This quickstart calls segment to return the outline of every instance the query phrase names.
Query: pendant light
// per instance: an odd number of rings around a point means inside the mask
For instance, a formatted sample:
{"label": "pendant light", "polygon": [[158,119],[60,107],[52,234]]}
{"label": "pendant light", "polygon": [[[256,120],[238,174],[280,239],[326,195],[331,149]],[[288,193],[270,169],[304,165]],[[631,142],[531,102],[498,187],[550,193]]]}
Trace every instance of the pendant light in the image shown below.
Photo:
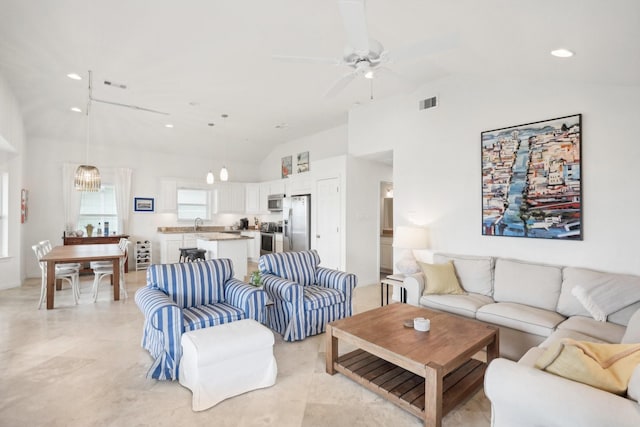
{"label": "pendant light", "polygon": [[[210,185],[214,184],[215,180],[214,174],[213,174],[212,170],[209,170],[206,176],[206,183]],[[211,122],[207,124],[209,127],[213,127],[215,123]]]}
{"label": "pendant light", "polygon": [[[229,177],[228,171],[225,165],[223,163],[223,166],[221,170],[220,171],[220,180],[224,182],[227,181],[228,181]],[[226,120],[226,118],[229,116],[226,114],[222,114],[221,117]],[[226,143],[225,146],[226,148]]]}
{"label": "pendant light", "polygon": [[[97,167],[89,164],[83,164],[78,167],[75,173],[74,185],[76,190],[81,191],[98,192],[101,187],[101,180],[100,173]],[[88,98],[86,112],[86,145],[85,162],[88,163],[88,159],[90,132],[90,117],[89,119],[92,95],[92,73],[89,69]]]}

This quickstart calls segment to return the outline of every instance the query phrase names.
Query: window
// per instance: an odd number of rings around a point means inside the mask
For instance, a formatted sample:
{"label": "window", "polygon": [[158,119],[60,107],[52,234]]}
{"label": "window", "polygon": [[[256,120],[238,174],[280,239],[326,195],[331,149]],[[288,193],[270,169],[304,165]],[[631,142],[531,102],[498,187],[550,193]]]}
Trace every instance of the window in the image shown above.
{"label": "window", "polygon": [[177,216],[178,220],[194,220],[195,218],[210,219],[210,194],[209,190],[184,188],[177,188]]}
{"label": "window", "polygon": [[88,224],[92,224],[94,228],[94,236],[96,234],[99,227],[104,233],[104,226],[105,222],[109,222],[109,233],[112,234],[117,231],[119,225],[116,205],[115,186],[110,184],[103,184],[99,192],[81,192],[80,212],[78,220],[78,228],[83,231]]}

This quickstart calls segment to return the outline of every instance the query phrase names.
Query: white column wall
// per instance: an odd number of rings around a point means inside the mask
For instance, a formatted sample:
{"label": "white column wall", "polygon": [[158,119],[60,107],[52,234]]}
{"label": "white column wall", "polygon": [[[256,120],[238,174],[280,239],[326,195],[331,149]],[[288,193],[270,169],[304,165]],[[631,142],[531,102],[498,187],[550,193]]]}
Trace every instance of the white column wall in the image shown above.
{"label": "white column wall", "polygon": [[[576,83],[565,81],[509,80],[463,77],[450,77],[421,88],[413,94],[354,108],[349,117],[349,151],[353,156],[394,149],[394,217],[396,225],[419,224],[427,226],[430,232],[431,250],[470,254],[502,256],[565,265],[580,266],[610,271],[640,274],[640,229],[636,226],[640,203],[637,186],[640,181],[640,146],[637,135],[637,119],[640,115],[640,88]],[[481,182],[480,135],[482,131],[569,115],[583,113],[583,241],[571,241],[481,236]],[[439,106],[432,110],[418,111],[418,100],[439,95]]]}
{"label": "white column wall", "polygon": [[[20,211],[21,189],[23,188],[25,135],[22,116],[19,106],[9,86],[2,76],[0,76],[0,139],[2,143],[0,149],[0,172],[8,173],[9,184],[8,193],[8,257],[0,259],[0,289],[16,287],[21,285],[24,274],[23,269],[23,230],[27,224],[20,224]],[[29,222],[34,221],[30,217]],[[31,255],[35,260],[35,254]]]}

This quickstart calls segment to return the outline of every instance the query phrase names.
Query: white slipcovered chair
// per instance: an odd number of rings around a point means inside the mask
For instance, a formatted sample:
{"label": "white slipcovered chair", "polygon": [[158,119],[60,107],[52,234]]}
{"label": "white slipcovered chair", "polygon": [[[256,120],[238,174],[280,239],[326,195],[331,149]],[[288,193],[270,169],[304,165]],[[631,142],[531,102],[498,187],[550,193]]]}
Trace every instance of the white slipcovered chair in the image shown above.
{"label": "white slipcovered chair", "polygon": [[[64,267],[64,264],[57,264],[55,270],[55,280],[61,279],[61,280],[69,282],[74,299],[74,303],[77,304],[80,295],[79,288],[79,263],[77,267]],[[47,284],[47,269],[46,262],[40,260],[41,258],[50,251],[51,247],[47,247],[46,243],[42,242],[32,246],[41,271],[41,293],[38,308],[39,310],[46,298]]]}
{"label": "white slipcovered chair", "polygon": [[[97,300],[99,285],[103,279],[113,275],[113,263],[110,261],[95,261],[90,264],[94,274],[94,280],[92,288],[92,296],[95,303]],[[125,255],[124,257],[120,258],[119,266],[120,270],[120,278],[119,283],[120,289],[124,297],[128,297],[125,284],[124,267],[127,258],[129,241],[123,237],[119,243],[119,247],[124,251]]]}

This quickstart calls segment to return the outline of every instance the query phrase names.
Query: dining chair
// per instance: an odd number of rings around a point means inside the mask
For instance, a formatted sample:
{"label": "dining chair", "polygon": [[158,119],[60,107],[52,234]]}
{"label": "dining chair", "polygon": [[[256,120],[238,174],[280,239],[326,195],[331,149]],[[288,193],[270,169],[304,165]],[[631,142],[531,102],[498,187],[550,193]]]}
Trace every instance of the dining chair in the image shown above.
{"label": "dining chair", "polygon": [[[58,263],[60,264],[56,264],[56,269],[63,269],[61,270],[70,269],[78,269],[78,271],[81,267],[81,263]],[[50,241],[51,240],[44,240],[38,243],[40,244],[43,250],[43,256],[52,250],[52,245]]]}
{"label": "dining chair", "polygon": [[[74,299],[75,304],[78,304],[79,294],[79,268],[59,268],[56,264],[55,275],[55,280],[60,279],[64,281],[69,281]],[[41,271],[41,293],[38,308],[39,310],[46,298],[47,284],[47,271],[46,262],[40,260],[47,253],[45,245],[37,244],[32,246]]]}
{"label": "dining chair", "polygon": [[[99,267],[111,267],[113,262],[109,261],[93,261],[91,262],[90,263],[90,268],[94,270]],[[129,244],[129,240],[126,238],[120,238],[118,245],[120,249],[124,252]]]}
{"label": "dining chair", "polygon": [[[94,272],[94,280],[92,290],[92,294],[95,303],[97,301],[98,289],[102,279],[113,275],[113,263],[110,261],[106,261],[106,264],[100,265],[91,265]],[[124,297],[128,297],[125,284],[124,267],[128,253],[128,240],[122,238],[119,244],[125,255],[119,261],[120,275],[119,286]],[[124,240],[124,244],[122,246],[121,243]]]}

